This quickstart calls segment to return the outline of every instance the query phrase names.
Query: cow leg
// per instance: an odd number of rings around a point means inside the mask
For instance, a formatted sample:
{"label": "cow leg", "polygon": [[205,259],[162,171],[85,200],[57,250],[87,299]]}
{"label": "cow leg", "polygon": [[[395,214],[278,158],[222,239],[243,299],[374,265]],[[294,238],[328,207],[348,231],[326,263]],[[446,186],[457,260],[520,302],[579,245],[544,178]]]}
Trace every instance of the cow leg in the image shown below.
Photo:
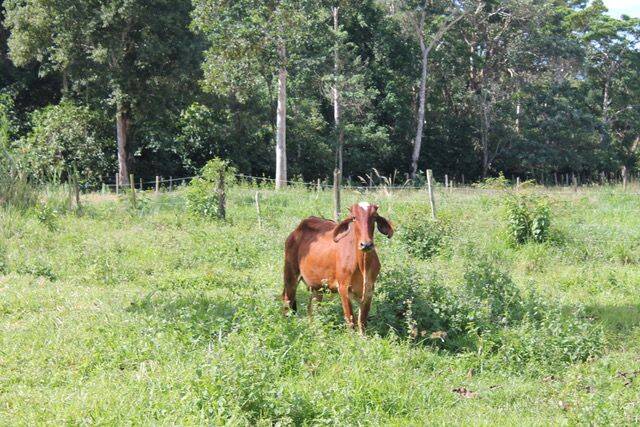
{"label": "cow leg", "polygon": [[349,328],[353,329],[355,322],[353,311],[351,303],[349,296],[349,284],[339,284],[339,294],[341,299],[344,317],[346,323]]}
{"label": "cow leg", "polygon": [[283,302],[283,307],[285,314],[286,314],[290,308],[294,313],[297,311],[296,292],[298,282],[299,278],[299,274],[294,267],[289,262],[285,262],[284,273],[284,288],[282,296]]}
{"label": "cow leg", "polygon": [[323,298],[323,293],[319,290],[313,290],[312,288],[311,293],[312,293],[310,298],[309,301],[307,309],[308,309],[308,316],[312,318],[313,310],[313,305],[314,301],[321,302]]}
{"label": "cow leg", "polygon": [[358,318],[358,325],[359,331],[361,335],[365,335],[365,331],[368,317],[371,305],[372,300],[372,296],[365,295],[365,297],[361,303],[360,306]]}

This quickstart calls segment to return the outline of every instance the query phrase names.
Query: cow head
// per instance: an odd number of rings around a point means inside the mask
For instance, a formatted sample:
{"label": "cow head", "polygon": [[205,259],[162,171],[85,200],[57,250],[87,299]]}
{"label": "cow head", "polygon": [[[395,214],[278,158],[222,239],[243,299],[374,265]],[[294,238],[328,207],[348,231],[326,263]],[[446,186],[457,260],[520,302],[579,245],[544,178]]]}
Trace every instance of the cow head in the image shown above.
{"label": "cow head", "polygon": [[[389,238],[393,236],[393,228],[391,223],[387,219],[377,214],[378,206],[365,202],[352,205],[349,209],[349,216],[335,227],[334,232],[334,241],[338,242],[342,238],[348,234],[351,227],[354,230],[356,242],[359,249],[365,252],[372,250],[374,247],[373,237],[374,231],[374,224],[377,225],[378,230]],[[353,227],[350,226],[353,222]]]}

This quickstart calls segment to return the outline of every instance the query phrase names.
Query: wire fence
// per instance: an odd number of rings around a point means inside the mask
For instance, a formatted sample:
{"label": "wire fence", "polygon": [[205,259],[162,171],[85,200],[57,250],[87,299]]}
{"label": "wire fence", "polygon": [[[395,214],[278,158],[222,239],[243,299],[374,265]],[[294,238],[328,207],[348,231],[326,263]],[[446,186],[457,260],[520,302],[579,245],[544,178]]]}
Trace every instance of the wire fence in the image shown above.
{"label": "wire fence", "polygon": [[[427,190],[427,182],[415,182],[407,179],[404,184],[390,184],[383,182],[371,182],[367,183],[365,179],[358,177],[360,182],[354,184],[350,177],[339,186],[342,190],[369,191]],[[157,190],[170,191],[180,188],[199,176],[195,176],[171,177],[158,177],[154,180],[146,180],[140,179],[133,182],[133,188],[139,191],[150,190]],[[474,184],[466,185],[454,180],[439,182],[433,180],[434,187],[450,192],[469,192],[498,193],[510,188],[515,189],[521,188],[519,183],[514,183],[511,187],[495,188]],[[131,188],[131,182],[124,184],[113,182],[104,183],[87,183],[79,186],[83,192],[104,192],[111,189],[126,191]],[[547,189],[576,189],[576,187],[594,187],[619,186],[622,182],[616,181],[600,183],[591,183],[579,185],[564,182],[556,184],[547,185],[535,184],[539,187]],[[314,181],[292,180],[279,181],[295,187],[302,187],[310,189],[333,189],[333,183],[318,179]],[[271,184],[275,184],[277,180],[269,177],[244,174],[235,174],[241,183],[246,183],[257,186]],[[528,185],[524,182],[520,185],[524,188]]]}

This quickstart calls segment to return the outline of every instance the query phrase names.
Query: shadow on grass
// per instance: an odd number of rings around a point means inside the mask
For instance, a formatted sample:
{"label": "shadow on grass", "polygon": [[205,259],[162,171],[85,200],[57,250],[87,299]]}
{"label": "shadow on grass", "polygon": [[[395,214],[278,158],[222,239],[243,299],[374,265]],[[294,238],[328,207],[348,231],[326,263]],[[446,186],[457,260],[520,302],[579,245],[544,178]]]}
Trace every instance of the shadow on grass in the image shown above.
{"label": "shadow on grass", "polygon": [[597,304],[586,307],[587,313],[603,324],[607,333],[616,336],[621,336],[627,334],[633,330],[640,327],[640,304],[605,305]]}
{"label": "shadow on grass", "polygon": [[139,314],[145,318],[151,327],[159,330],[175,332],[177,336],[190,342],[204,340],[208,341],[216,337],[220,338],[231,330],[237,309],[237,304],[233,304],[228,300],[220,297],[216,298],[205,295],[181,295],[153,292],[133,303],[127,308],[128,312]]}

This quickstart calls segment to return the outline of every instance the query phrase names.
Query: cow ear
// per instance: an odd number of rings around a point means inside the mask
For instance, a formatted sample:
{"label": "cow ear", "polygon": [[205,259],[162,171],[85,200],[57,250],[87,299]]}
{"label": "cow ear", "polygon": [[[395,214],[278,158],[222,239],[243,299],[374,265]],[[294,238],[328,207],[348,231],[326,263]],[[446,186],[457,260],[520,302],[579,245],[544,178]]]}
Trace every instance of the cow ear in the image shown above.
{"label": "cow ear", "polygon": [[376,224],[379,232],[385,235],[389,238],[391,238],[392,237],[394,232],[393,228],[392,223],[385,218],[381,216],[377,215],[375,218]]}
{"label": "cow ear", "polygon": [[352,219],[351,217],[344,220],[338,224],[335,228],[333,232],[333,238],[334,242],[338,242],[341,239],[346,236],[346,235],[349,231],[349,226],[352,221],[353,223],[353,217]]}

